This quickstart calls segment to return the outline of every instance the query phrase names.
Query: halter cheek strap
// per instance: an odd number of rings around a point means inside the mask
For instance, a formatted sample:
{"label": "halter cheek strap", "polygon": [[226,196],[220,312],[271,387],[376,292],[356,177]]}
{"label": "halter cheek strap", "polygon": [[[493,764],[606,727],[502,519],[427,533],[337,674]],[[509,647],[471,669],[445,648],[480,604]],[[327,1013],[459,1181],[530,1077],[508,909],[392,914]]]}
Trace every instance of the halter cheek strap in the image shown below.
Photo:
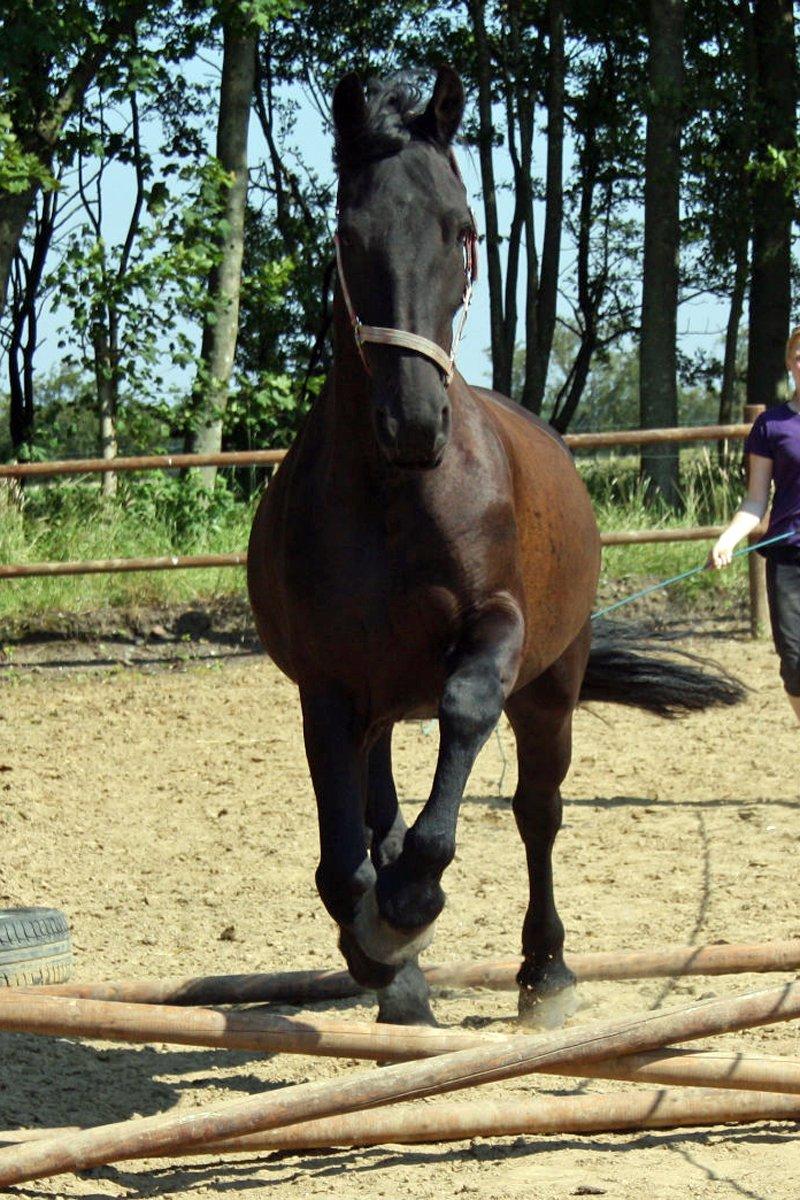
{"label": "halter cheek strap", "polygon": [[[443,371],[445,387],[449,387],[455,372],[455,356],[462,337],[472,296],[473,286],[477,278],[477,228],[471,208],[472,227],[464,242],[464,266],[465,282],[457,324],[450,353],[431,340],[413,332],[386,327],[364,325],[356,314],[347,285],[341,257],[340,239],[337,232],[334,236],[334,243],[338,276],[343,299],[350,321],[359,355],[368,374],[372,373],[364,351],[364,343],[373,343],[410,349],[432,360]],[[451,154],[451,164],[457,176],[462,179],[454,158]]]}

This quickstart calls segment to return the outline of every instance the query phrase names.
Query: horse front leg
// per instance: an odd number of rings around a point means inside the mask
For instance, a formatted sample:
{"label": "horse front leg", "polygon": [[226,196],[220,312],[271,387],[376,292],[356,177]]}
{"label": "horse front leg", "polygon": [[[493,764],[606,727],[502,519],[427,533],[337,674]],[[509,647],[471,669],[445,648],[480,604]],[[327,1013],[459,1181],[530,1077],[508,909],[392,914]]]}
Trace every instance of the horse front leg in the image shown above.
{"label": "horse front leg", "polygon": [[[369,753],[366,786],[366,821],[372,835],[370,851],[373,864],[378,873],[396,861],[402,851],[407,831],[407,826],[400,808],[393,777],[391,758],[391,727],[382,734]],[[407,1025],[437,1024],[430,1006],[430,989],[415,957],[403,963],[391,983],[377,992],[379,1022]]]}
{"label": "horse front leg", "polygon": [[517,674],[524,630],[522,616],[510,600],[482,612],[468,627],[449,659],[449,670],[439,706],[440,746],[432,792],[421,813],[406,835],[400,856],[380,869],[375,889],[368,891],[359,905],[355,928],[361,946],[376,960],[393,963],[406,962],[431,943],[434,923],[446,902],[440,879],[455,855],[457,818],[467,779],[477,756],[497,722]]}
{"label": "horse front leg", "polygon": [[364,735],[350,699],[341,689],[331,688],[315,690],[301,688],[301,701],[306,752],[317,804],[320,841],[320,860],[316,872],[317,889],[325,907],[340,929],[339,945],[352,975],[362,986],[379,989],[388,986],[396,976],[396,966],[372,959],[364,950],[354,932],[356,916],[364,897],[375,889],[376,871],[369,857],[363,807],[364,763]]}

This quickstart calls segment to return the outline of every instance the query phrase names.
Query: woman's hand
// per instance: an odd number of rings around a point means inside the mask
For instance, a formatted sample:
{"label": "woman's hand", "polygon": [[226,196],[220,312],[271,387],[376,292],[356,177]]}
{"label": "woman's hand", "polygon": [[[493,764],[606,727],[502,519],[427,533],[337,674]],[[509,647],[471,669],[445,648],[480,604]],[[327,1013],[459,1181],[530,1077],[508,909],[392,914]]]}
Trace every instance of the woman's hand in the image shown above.
{"label": "woman's hand", "polygon": [[712,547],[709,553],[706,566],[711,568],[720,569],[730,564],[737,544],[757,529],[767,509],[772,475],[772,460],[753,454],[748,454],[748,486],[746,494],[739,509]]}
{"label": "woman's hand", "polygon": [[717,540],[710,550],[707,561],[707,566],[719,570],[731,563],[734,550],[739,538],[731,535],[731,530],[726,530]]}

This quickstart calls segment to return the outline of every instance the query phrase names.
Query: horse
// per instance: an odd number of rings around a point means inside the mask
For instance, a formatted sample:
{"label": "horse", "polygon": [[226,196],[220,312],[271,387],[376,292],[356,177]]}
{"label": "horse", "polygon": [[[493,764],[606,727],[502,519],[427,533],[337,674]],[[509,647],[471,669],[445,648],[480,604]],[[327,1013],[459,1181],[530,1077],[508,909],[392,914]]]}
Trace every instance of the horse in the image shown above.
{"label": "horse", "polygon": [[[321,852],[315,880],[323,904],[339,928],[339,947],[355,980],[378,993],[378,1019],[402,1024],[433,1023],[427,984],[417,962],[445,902],[441,876],[455,855],[458,811],[471,767],[504,710],[515,735],[519,770],[512,811],[526,851],[529,888],[518,977],[520,1017],[541,1025],[558,1024],[574,1004],[575,977],[563,960],[564,930],[554,900],[551,854],[562,817],[560,786],[570,764],[572,716],[578,701],[599,697],[661,710],[733,702],[741,694],[730,681],[710,679],[702,671],[640,659],[606,640],[592,651],[590,618],[600,566],[600,540],[590,499],[565,444],[547,424],[493,391],[468,385],[454,366],[453,318],[465,310],[475,269],[476,228],[451,148],[466,104],[460,77],[443,65],[426,106],[413,82],[399,78],[365,87],[352,72],[337,83],[332,104],[338,185],[332,369],[316,402],[256,510],[248,551],[248,586],[254,618],[265,650],[299,688],[305,745],[318,813]],[[401,720],[438,717],[440,743],[430,797],[409,829],[400,810],[391,764],[392,727]]]}

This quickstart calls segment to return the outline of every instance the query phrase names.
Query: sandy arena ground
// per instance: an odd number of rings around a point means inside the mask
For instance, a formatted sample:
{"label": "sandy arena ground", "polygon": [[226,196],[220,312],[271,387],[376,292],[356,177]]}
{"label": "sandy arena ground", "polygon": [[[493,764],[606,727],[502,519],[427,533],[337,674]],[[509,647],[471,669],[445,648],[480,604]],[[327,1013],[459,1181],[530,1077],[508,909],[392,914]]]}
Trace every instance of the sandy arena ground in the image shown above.
{"label": "sandy arena ground", "polygon": [[[117,666],[64,667],[57,650],[31,665],[6,666],[0,678],[0,907],[45,904],[64,909],[71,920],[80,980],[338,966],[333,928],[315,894],[316,829],[295,691],[265,658],[244,653],[237,658],[209,641],[187,664],[180,653],[155,668],[114,650]],[[557,886],[569,950],[635,948],[666,944],[800,937],[796,886],[800,796],[797,765],[800,736],[780,692],[771,647],[735,636],[694,643],[741,673],[753,690],[744,706],[672,723],[622,709],[596,705],[577,716],[574,765],[566,784],[566,823],[557,845]],[[775,1122],[740,1127],[620,1135],[529,1137],[416,1147],[132,1163],[28,1185],[8,1193],[37,1197],[241,1197],[428,1198],[475,1194],[489,1200],[532,1196],[544,1200],[580,1195],[797,1199],[800,1149],[794,1124]],[[334,1078],[359,1069],[356,1063],[156,1046],[114,1046],[1,1034],[0,1039],[0,1128],[92,1124],[222,1102],[304,1080]],[[516,772],[507,728],[480,755],[462,808],[458,855],[445,880],[449,901],[427,961],[509,956],[517,950],[525,896],[524,860],[508,802]],[[573,1024],[778,983],[776,976],[585,984]],[[396,772],[409,819],[429,789],[436,750],[436,734],[410,723],[396,733]],[[452,992],[434,1002],[445,1026],[513,1029],[514,995]],[[494,1086],[485,1093],[512,1099],[532,1094],[607,1091],[630,1086],[543,1078]],[[778,1026],[718,1041],[719,1046],[797,1054],[794,1026]],[[341,1002],[343,1016],[369,1017],[369,1004]]]}

